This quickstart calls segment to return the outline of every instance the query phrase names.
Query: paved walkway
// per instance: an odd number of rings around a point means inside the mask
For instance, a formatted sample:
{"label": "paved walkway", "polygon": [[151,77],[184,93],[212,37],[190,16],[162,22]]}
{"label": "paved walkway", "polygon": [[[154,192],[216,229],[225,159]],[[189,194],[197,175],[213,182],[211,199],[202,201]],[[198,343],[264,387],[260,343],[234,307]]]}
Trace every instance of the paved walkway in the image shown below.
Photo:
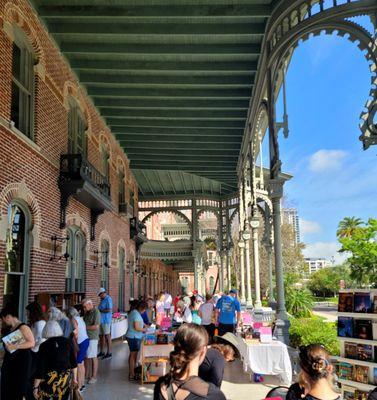
{"label": "paved walkway", "polygon": [[[128,381],[128,369],[127,365],[128,351],[128,344],[117,341],[113,347],[113,357],[111,360],[101,361],[97,383],[93,385],[87,385],[88,388],[84,394],[84,400],[130,400],[153,399],[153,385],[148,384],[143,386]],[[267,377],[265,384],[259,384],[251,383],[248,374],[242,372],[242,367],[241,362],[237,361],[227,365],[224,375],[224,379],[222,389],[228,400],[258,400],[263,399],[269,390],[273,387],[278,385],[277,379],[273,377]]]}

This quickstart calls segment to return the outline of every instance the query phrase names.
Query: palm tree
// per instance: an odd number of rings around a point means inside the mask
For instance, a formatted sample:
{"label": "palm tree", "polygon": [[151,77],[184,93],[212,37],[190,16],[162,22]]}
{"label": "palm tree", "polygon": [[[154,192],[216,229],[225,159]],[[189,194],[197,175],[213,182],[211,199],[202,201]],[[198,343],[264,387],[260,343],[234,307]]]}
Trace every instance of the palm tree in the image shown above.
{"label": "palm tree", "polygon": [[337,235],[338,238],[343,238],[350,237],[359,229],[360,229],[363,222],[360,218],[352,217],[345,217],[339,224],[338,226]]}

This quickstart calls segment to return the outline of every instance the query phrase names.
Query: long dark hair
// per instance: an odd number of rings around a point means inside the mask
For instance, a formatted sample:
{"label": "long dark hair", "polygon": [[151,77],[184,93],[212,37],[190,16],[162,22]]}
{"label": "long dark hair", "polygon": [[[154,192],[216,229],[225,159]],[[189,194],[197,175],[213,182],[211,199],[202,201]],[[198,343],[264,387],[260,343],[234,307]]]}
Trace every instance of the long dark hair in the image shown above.
{"label": "long dark hair", "polygon": [[41,305],[40,304],[36,302],[31,302],[33,303],[29,303],[26,307],[26,309],[29,313],[29,321],[31,326],[32,326],[37,322],[45,319],[44,318],[44,317]]}
{"label": "long dark hair", "polygon": [[177,331],[174,340],[174,349],[170,354],[170,382],[173,380],[179,380],[186,372],[191,361],[196,358],[204,346],[208,345],[208,334],[204,327],[191,323],[184,323]]}
{"label": "long dark hair", "polygon": [[306,378],[309,382],[311,386],[315,384],[318,380],[324,378],[328,378],[330,373],[329,369],[330,361],[329,363],[330,354],[323,345],[319,344],[310,344],[312,345],[304,346],[300,347],[299,357],[301,369],[305,372],[307,376]]}

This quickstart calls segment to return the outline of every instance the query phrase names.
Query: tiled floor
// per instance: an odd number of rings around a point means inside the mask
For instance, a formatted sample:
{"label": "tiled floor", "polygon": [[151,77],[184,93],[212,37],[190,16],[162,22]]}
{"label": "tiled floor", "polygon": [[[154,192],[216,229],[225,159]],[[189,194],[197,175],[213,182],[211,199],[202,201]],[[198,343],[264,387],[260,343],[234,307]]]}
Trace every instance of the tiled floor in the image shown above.
{"label": "tiled floor", "polygon": [[[128,349],[128,344],[118,341],[114,343],[113,354],[113,359],[100,362],[100,367],[97,384],[91,385],[87,385],[88,388],[84,394],[84,400],[128,400],[153,399],[153,385],[147,384],[143,386],[128,381],[128,369],[127,365]],[[222,389],[228,400],[256,400],[263,399],[266,393],[273,387],[278,385],[277,378],[267,377],[265,384],[260,384],[250,383],[249,375],[242,372],[242,366],[238,361],[227,365],[225,372]]]}

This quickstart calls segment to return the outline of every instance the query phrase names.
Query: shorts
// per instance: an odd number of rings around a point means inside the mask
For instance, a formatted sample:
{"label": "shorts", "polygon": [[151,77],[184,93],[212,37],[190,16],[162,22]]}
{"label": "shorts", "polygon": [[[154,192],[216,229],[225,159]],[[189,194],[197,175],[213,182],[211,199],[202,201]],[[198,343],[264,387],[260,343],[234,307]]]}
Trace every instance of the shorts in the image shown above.
{"label": "shorts", "polygon": [[140,350],[142,339],[134,338],[128,338],[127,336],[127,341],[129,346],[130,352],[137,352]]}
{"label": "shorts", "polygon": [[218,334],[219,336],[223,336],[224,334],[229,333],[227,332],[234,333],[235,331],[235,324],[225,324],[219,323],[218,330]]}
{"label": "shorts", "polygon": [[89,345],[87,351],[86,358],[90,359],[91,358],[95,358],[97,357],[98,347],[98,339],[90,339],[89,341]]}
{"label": "shorts", "polygon": [[100,324],[99,334],[102,335],[109,335],[111,332],[111,324]]}
{"label": "shorts", "polygon": [[86,357],[88,348],[89,346],[89,340],[88,338],[86,339],[77,346],[79,346],[79,350],[76,357],[77,359],[77,363],[79,364],[83,362]]}

